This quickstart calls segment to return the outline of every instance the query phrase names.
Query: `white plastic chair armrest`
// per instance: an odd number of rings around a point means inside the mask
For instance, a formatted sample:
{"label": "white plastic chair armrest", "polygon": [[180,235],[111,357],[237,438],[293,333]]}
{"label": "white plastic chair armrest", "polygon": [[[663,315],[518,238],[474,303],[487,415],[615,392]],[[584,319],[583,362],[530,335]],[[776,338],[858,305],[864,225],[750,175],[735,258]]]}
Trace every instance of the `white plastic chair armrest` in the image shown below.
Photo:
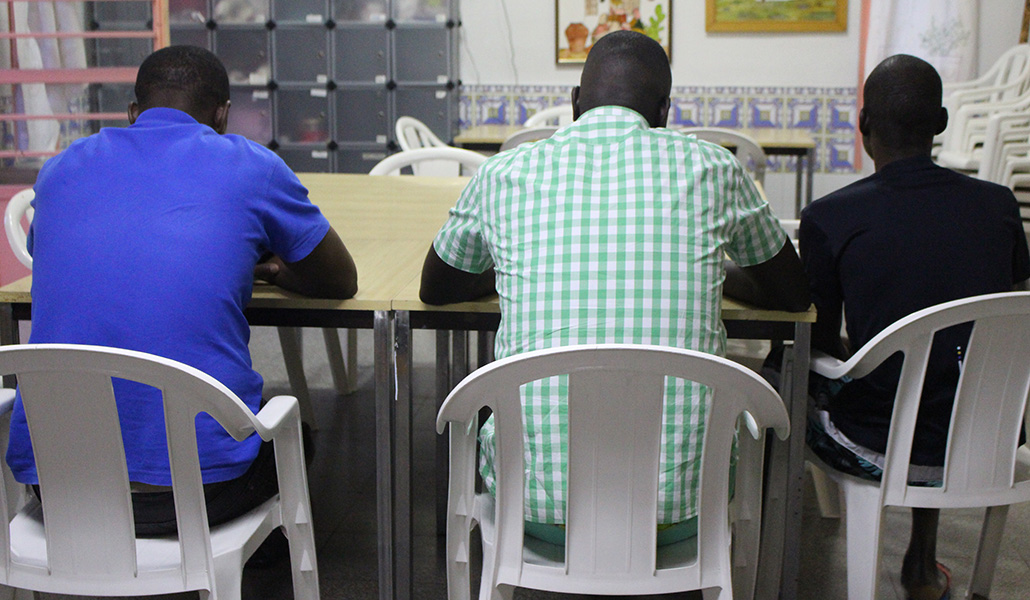
{"label": "white plastic chair armrest", "polygon": [[851,369],[848,363],[817,350],[811,350],[810,370],[829,379],[838,379],[846,374]]}
{"label": "white plastic chair armrest", "polygon": [[6,388],[0,388],[0,415],[8,413],[13,409],[16,393],[16,389]]}
{"label": "white plastic chair armrest", "polygon": [[273,438],[281,431],[292,426],[296,426],[296,420],[299,416],[299,404],[296,396],[280,395],[272,398],[262,407],[255,417],[258,425],[255,429],[263,440],[267,441]]}

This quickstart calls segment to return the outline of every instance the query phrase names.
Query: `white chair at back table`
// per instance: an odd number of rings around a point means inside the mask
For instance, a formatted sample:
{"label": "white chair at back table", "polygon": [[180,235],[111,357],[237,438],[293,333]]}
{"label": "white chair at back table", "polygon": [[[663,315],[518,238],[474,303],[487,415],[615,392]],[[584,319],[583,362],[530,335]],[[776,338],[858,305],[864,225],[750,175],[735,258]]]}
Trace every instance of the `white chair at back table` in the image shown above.
{"label": "white chair at back table", "polygon": [[[301,411],[305,421],[315,429],[317,426],[310,400],[306,379],[303,368],[300,329],[291,327],[278,327],[278,331],[286,368],[293,392],[301,400]],[[35,195],[31,188],[17,193],[9,202],[4,217],[4,224],[11,250],[21,263],[32,270],[33,260],[27,249],[27,235],[22,226],[23,218],[31,223],[34,212],[30,204]],[[344,359],[337,330],[333,329],[324,329],[325,342],[329,357],[330,371],[339,394],[346,394],[354,389],[356,378],[356,333],[352,329],[348,333],[348,358]]]}
{"label": "white chair at back table", "polygon": [[[447,533],[448,596],[452,600],[469,598],[469,545],[471,528],[478,523],[484,547],[480,598],[510,598],[513,587],[583,594],[656,594],[706,588],[705,598],[729,599],[738,580],[746,593],[753,589],[762,473],[760,445],[742,433],[734,504],[742,504],[733,559],[751,561],[739,569],[731,568],[728,484],[734,432],[741,414],[755,437],[768,426],[785,438],[790,423],[779,395],[759,376],[732,361],[700,352],[656,346],[606,344],[546,349],[505,358],[480,368],[460,383],[446,399],[437,417],[438,433],[450,425],[450,469]],[[523,534],[524,463],[520,386],[528,381],[568,374],[568,456],[565,546],[554,545]],[[656,548],[657,494],[665,378],[680,378],[710,386],[698,499],[698,536]],[[492,409],[495,421],[497,497],[474,491],[478,410],[485,405]]]}
{"label": "white chair at back table", "polygon": [[[815,353],[811,368],[827,378],[863,377],[898,351],[905,355],[892,417],[881,483],[853,477],[830,468],[813,456],[809,458],[842,487],[846,511],[848,599],[873,600],[877,595],[879,550],[884,506],[931,508],[988,508],[968,592],[988,597],[1009,504],[1030,501],[1030,446],[1018,442],[1026,414],[1030,372],[1030,292],[1011,292],[963,299],[924,309],[900,320],[883,330],[846,362]],[[908,466],[926,365],[935,331],[967,322],[976,322],[965,354],[953,411],[941,487],[920,487],[907,485]]]}
{"label": "white chair at back table", "polygon": [[[230,390],[206,374],[178,362],[143,353],[104,347],[68,345],[17,345],[0,347],[0,374],[17,374],[30,431],[43,500],[42,506],[33,496],[24,506],[8,506],[7,494],[0,494],[0,514],[9,519],[0,530],[0,583],[16,588],[53,593],[98,596],[151,595],[200,590],[203,598],[240,599],[243,564],[276,527],[283,527],[289,541],[295,599],[316,600],[320,594],[299,414],[295,397],[275,396],[255,416]],[[178,528],[177,535],[141,538],[135,536],[128,475],[111,377],[141,382],[162,390]],[[274,440],[280,493],[246,514],[221,525],[208,527],[196,442],[195,419],[200,412],[210,414],[238,440],[256,432],[263,440]],[[14,394],[8,394],[0,408],[10,412]],[[5,462],[3,467],[6,480],[12,476]]]}
{"label": "white chair at back table", "polygon": [[538,127],[548,125],[555,125],[562,127],[573,122],[573,110],[571,104],[565,104],[542,109],[529,116],[524,123],[524,127],[529,128]]}
{"label": "white chair at back table", "polygon": [[678,129],[681,133],[693,135],[700,139],[734,148],[736,157],[742,166],[751,173],[753,180],[763,184],[767,161],[765,152],[754,138],[742,132],[733,129],[714,127],[690,127]]}
{"label": "white chair at back table", "polygon": [[34,198],[34,192],[32,188],[27,188],[16,193],[10,200],[5,211],[4,220],[4,226],[11,249],[17,259],[25,266],[30,269],[32,268],[32,257],[27,250],[27,234],[23,226],[23,219],[31,223],[34,213],[31,203]]}
{"label": "white chair at back table", "polygon": [[558,128],[554,126],[539,126],[520,130],[512,134],[502,142],[499,151],[504,151],[515,147],[521,144],[551,137]]}
{"label": "white chair at back table", "polygon": [[448,145],[438,138],[427,125],[421,121],[413,117],[407,116],[400,116],[395,123],[395,132],[398,143],[402,150],[410,150],[419,148],[434,147],[443,147]]}
{"label": "white chair at back table", "polygon": [[[401,175],[401,170],[407,167],[415,167],[421,164],[430,163],[444,164],[449,172],[449,176],[470,175],[487,159],[484,155],[470,150],[446,146],[438,148],[426,148],[402,151],[389,156],[379,162],[369,171],[369,175],[377,176],[384,175]],[[430,174],[423,171],[414,171],[415,175],[425,176]],[[438,176],[447,176],[446,173]]]}

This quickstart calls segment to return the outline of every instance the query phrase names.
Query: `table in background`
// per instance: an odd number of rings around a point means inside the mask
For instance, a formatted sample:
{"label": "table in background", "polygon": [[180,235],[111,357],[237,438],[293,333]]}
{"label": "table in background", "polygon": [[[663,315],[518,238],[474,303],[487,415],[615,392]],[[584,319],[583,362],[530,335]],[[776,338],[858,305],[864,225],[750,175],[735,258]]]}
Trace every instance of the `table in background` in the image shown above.
{"label": "table in background", "polygon": [[[813,180],[815,160],[815,141],[809,131],[800,129],[754,128],[735,130],[755,138],[767,155],[773,156],[783,155],[796,157],[795,176],[795,218],[799,215],[802,208],[813,201]],[[521,125],[479,125],[461,131],[454,139],[455,145],[476,150],[497,151],[504,140],[512,134],[523,129]]]}

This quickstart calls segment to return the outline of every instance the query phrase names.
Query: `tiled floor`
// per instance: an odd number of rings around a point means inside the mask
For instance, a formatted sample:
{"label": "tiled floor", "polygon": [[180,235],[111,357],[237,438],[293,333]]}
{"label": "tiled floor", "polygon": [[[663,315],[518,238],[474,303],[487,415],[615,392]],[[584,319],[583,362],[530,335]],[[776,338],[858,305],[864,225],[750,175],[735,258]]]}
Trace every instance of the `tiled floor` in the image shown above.
{"label": "tiled floor", "polygon": [[[320,427],[316,435],[317,452],[309,475],[313,499],[322,597],[328,600],[377,599],[377,587],[371,334],[361,332],[359,391],[341,398],[332,391],[321,335],[307,329],[305,337],[306,368]],[[415,560],[415,596],[418,600],[447,597],[440,538],[435,535],[432,460],[435,437],[433,426],[435,407],[431,399],[433,380],[433,337],[416,331],[416,402],[415,411],[416,477]],[[806,490],[799,593],[800,600],[846,599],[844,530],[842,522],[818,516],[810,484]],[[1030,597],[1030,504],[1011,510],[991,600],[1025,600]],[[952,569],[955,581],[952,598],[963,598],[980,527],[981,510],[945,512],[940,529],[939,558]],[[889,513],[883,552],[883,600],[904,600],[896,576],[907,539],[908,515],[903,510]],[[289,393],[275,330],[260,327],[253,332],[252,349],[255,367],[266,377],[266,395]],[[244,598],[248,600],[289,598],[292,594],[287,564],[265,569],[247,569],[244,578]],[[737,343],[731,348],[737,356],[760,356],[761,346]],[[562,596],[516,591],[517,599],[558,598]]]}

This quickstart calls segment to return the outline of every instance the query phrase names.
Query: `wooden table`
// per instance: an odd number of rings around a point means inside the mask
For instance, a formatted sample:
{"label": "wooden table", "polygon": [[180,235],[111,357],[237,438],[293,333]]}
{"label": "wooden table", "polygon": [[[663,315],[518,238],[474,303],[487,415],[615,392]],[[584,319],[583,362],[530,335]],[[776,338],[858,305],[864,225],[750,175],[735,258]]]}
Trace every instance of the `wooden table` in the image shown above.
{"label": "wooden table", "polygon": [[[810,132],[802,129],[746,128],[737,130],[754,138],[768,155],[785,155],[797,157],[795,172],[795,217],[800,214],[801,208],[813,201],[813,181],[815,158],[815,142]],[[479,125],[461,131],[454,139],[455,144],[462,147],[479,150],[497,151],[504,140],[512,134],[524,128],[520,125]]]}
{"label": "wooden table", "polygon": [[[417,300],[422,262],[432,240],[467,181],[463,178],[370,177],[365,175],[300,174],[310,196],[341,235],[355,259],[359,275],[359,291],[352,300],[312,299],[259,283],[245,314],[253,325],[372,328],[374,332],[379,580],[380,599],[408,599],[412,597],[411,416],[411,329],[428,328],[439,330],[438,341],[445,339],[446,331],[495,330],[499,321],[499,307],[495,300],[463,303],[440,307],[428,306]],[[764,523],[781,529],[768,537],[767,557],[783,556],[783,563],[763,561],[763,578],[758,589],[778,590],[782,566],[784,590],[796,589],[805,418],[793,418],[791,438],[775,447],[769,486],[773,490]],[[794,341],[791,367],[781,393],[790,403],[791,415],[805,415],[809,353],[809,335],[814,313],[787,313],[754,309],[724,298],[723,315],[730,336]],[[31,318],[30,277],[0,288],[0,343],[18,343],[16,321]],[[438,347],[438,361],[451,364],[448,355],[441,356]],[[396,391],[390,367],[396,369]],[[438,387],[448,385],[438,377]]]}

